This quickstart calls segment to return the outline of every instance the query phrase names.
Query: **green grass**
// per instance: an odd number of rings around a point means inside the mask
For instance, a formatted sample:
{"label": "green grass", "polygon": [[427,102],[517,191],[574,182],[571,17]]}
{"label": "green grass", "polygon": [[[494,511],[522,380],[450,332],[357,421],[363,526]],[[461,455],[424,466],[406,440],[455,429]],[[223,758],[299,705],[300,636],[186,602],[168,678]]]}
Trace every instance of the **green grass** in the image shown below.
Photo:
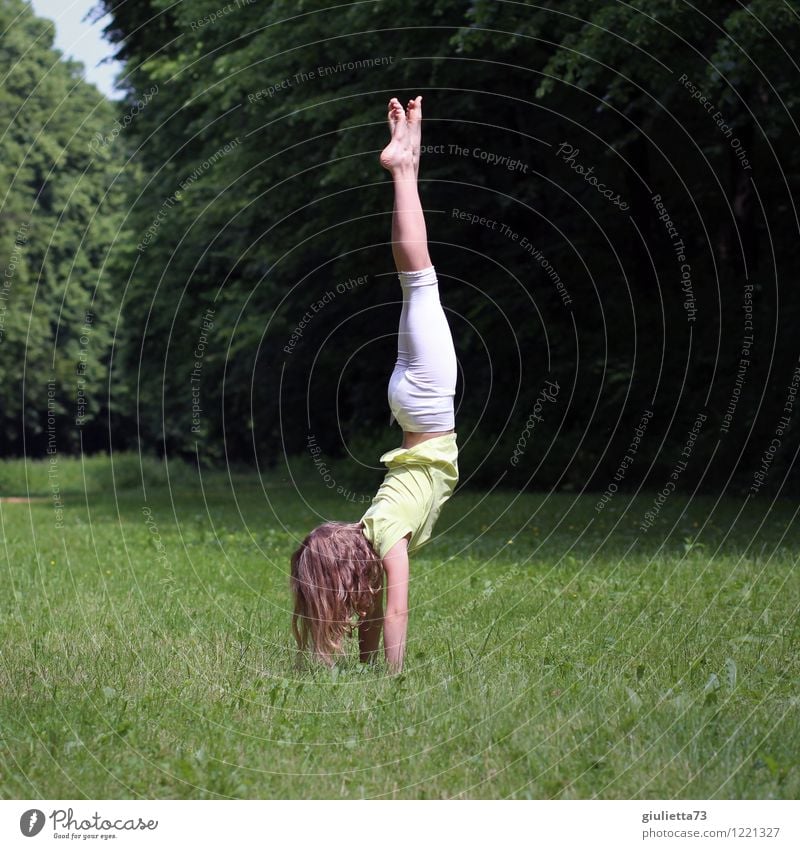
{"label": "green grass", "polygon": [[796,504],[671,497],[646,535],[637,528],[653,497],[617,496],[598,516],[595,497],[460,493],[447,506],[435,540],[413,558],[407,670],[396,678],[358,663],[354,653],[335,669],[295,669],[289,630],[288,557],[297,538],[322,516],[355,520],[364,508],[324,489],[312,472],[295,490],[281,470],[257,475],[204,474],[202,481],[182,470],[168,488],[154,472],[145,502],[141,491],[107,488],[84,494],[65,465],[63,529],[56,526],[52,501],[0,505],[0,793],[5,798],[411,797],[416,798],[798,798],[800,587],[790,541],[796,537]]}

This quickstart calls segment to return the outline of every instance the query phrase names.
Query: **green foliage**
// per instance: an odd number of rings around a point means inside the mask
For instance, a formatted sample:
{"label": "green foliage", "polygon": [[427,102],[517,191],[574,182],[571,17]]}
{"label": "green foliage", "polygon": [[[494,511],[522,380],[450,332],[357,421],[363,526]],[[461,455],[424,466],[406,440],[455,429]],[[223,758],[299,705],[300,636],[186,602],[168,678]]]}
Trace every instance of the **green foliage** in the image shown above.
{"label": "green foliage", "polygon": [[[396,30],[396,13],[381,3],[332,9],[326,3],[276,3],[248,5],[207,21],[219,9],[214,3],[151,4],[166,33],[195,36],[169,39],[156,29],[136,42],[137,56],[129,61],[131,97],[155,83],[160,92],[136,126],[137,160],[149,175],[132,206],[130,219],[141,240],[166,202],[169,206],[154,238],[120,265],[120,274],[132,274],[125,314],[131,342],[122,354],[122,367],[139,391],[138,417],[145,436],[179,450],[195,450],[188,382],[201,316],[210,305],[215,309],[214,336],[202,363],[203,418],[200,431],[205,455],[225,441],[226,453],[246,456],[249,442],[270,460],[281,447],[296,453],[306,441],[302,430],[285,424],[302,416],[307,394],[302,383],[318,342],[337,327],[342,332],[322,354],[319,388],[311,387],[311,429],[327,431],[331,425],[329,379],[351,352],[358,350],[377,313],[382,327],[396,323],[373,279],[352,296],[343,294],[319,317],[304,343],[288,358],[282,350],[305,312],[329,289],[352,278],[389,272],[387,188],[376,158],[385,136],[385,93],[410,83],[415,75],[404,55],[419,51],[434,55],[447,50],[448,31]],[[344,425],[385,420],[385,410],[371,391],[366,405],[345,396]],[[386,362],[364,356],[357,361],[358,379],[368,386],[385,381]],[[187,177],[210,161],[225,144],[237,142],[233,153],[218,157],[172,206],[171,196]],[[120,8],[113,11],[119,34],[133,27],[141,14]],[[410,16],[429,6],[417,2],[406,11]],[[377,94],[365,97],[364,85]]]}
{"label": "green foliage", "polygon": [[[351,444],[390,445],[384,389],[391,368],[398,308],[389,243],[391,188],[375,159],[386,139],[385,103],[390,95],[424,94],[426,120],[421,193],[462,371],[458,429],[465,448],[465,478],[488,485],[606,488],[645,409],[654,409],[653,425],[622,485],[663,487],[685,446],[686,432],[701,409],[709,416],[679,486],[747,488],[774,433],[797,356],[793,336],[800,300],[777,289],[793,274],[798,158],[796,139],[796,4],[707,2],[702,9],[669,0],[542,2],[372,2],[347,5],[281,0],[221,7],[213,1],[105,4],[125,71],[122,116],[154,92],[106,154],[126,160],[113,185],[128,200],[123,223],[103,273],[119,284],[120,319],[113,360],[113,439],[214,462],[235,460],[270,465],[288,455],[303,457],[312,434],[330,457],[346,461]],[[560,380],[565,390],[526,446],[525,462],[511,469],[509,462],[545,379]],[[744,284],[752,285],[754,356],[741,382]],[[792,427],[773,463],[769,486],[782,486],[800,431]],[[691,277],[688,296],[673,240],[652,198],[659,195],[682,243]],[[67,333],[58,367],[69,373],[74,346]],[[84,305],[77,293],[67,298],[72,323]],[[51,311],[62,301],[51,283],[43,303]],[[35,313],[37,340],[46,338],[45,316]],[[624,201],[624,209],[608,202],[597,182]],[[735,391],[737,402],[730,428],[722,425]],[[72,398],[59,396],[56,409],[70,412]],[[42,427],[41,399],[30,419]],[[75,239],[55,240],[64,254]],[[111,297],[106,278],[97,296]]]}
{"label": "green foliage", "polygon": [[76,449],[80,444],[80,429],[89,428],[108,408],[103,396],[108,376],[108,360],[114,328],[113,284],[104,263],[116,235],[122,196],[114,181],[120,163],[113,147],[97,146],[97,139],[110,133],[115,117],[114,109],[96,89],[83,81],[81,65],[63,60],[53,48],[53,23],[35,17],[23,0],[1,0],[0,5],[0,67],[3,75],[0,108],[4,126],[0,144],[0,182],[4,188],[0,218],[0,265],[3,287],[0,303],[0,401],[4,453],[20,452],[27,437],[27,451],[40,454],[51,434],[61,449]]}

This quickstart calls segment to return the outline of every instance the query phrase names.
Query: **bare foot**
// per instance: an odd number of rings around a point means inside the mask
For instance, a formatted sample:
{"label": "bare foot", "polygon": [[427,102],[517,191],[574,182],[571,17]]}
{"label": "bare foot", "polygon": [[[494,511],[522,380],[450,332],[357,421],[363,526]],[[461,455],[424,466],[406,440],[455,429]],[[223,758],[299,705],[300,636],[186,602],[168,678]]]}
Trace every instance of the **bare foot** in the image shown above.
{"label": "bare foot", "polygon": [[422,96],[417,96],[417,98],[409,101],[407,109],[407,119],[412,151],[412,155],[415,171],[418,175],[421,142],[422,104]]}
{"label": "bare foot", "polygon": [[411,140],[408,128],[408,123],[405,111],[397,98],[392,98],[389,102],[388,118],[391,134],[391,139],[380,155],[380,162],[383,167],[393,172],[397,170],[409,167],[413,168],[413,161]]}
{"label": "bare foot", "polygon": [[388,113],[387,118],[390,130],[390,135],[393,136],[394,134],[399,112],[398,110],[402,109],[400,102],[396,97],[391,97],[388,103]]}

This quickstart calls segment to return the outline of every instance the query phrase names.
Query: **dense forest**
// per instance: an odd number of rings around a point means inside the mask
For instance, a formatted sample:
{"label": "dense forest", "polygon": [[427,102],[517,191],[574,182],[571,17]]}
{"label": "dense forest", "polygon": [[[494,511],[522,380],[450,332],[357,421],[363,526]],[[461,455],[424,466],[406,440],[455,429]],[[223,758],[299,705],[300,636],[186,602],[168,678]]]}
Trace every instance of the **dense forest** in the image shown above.
{"label": "dense forest", "polygon": [[100,441],[109,410],[107,395],[108,367],[117,301],[117,278],[108,266],[126,196],[121,179],[121,152],[95,142],[115,124],[117,107],[83,80],[81,64],[63,59],[52,47],[54,27],[51,21],[36,18],[22,0],[1,0],[0,5],[0,117],[0,187],[3,196],[0,211],[0,374],[3,455],[42,454],[49,445],[66,452],[79,452],[84,434],[90,443]]}
{"label": "dense forest", "polygon": [[375,475],[378,456],[399,441],[388,425],[386,384],[393,365],[400,298],[390,250],[391,186],[377,159],[387,138],[386,101],[423,94],[425,111],[421,187],[433,257],[459,358],[457,413],[463,486],[596,490],[601,506],[615,491],[644,485],[654,491],[798,492],[791,475],[800,443],[800,313],[796,282],[800,21],[798,0],[689,3],[679,0],[545,0],[538,2],[379,0],[341,5],[305,0],[148,0],[98,3],[97,14],[111,14],[106,34],[124,65],[122,101],[110,103],[52,48],[52,23],[35,17],[24,0],[0,0],[2,155],[0,352],[3,455],[126,449],[265,469],[285,455]]}

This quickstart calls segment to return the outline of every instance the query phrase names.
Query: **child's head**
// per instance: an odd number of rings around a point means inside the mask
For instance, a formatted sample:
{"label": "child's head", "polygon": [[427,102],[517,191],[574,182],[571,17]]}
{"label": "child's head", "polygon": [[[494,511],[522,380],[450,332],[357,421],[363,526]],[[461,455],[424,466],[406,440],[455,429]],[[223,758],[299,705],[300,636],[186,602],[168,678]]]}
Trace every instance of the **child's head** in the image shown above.
{"label": "child's head", "polygon": [[290,586],[295,598],[292,628],[300,650],[305,650],[310,639],[312,652],[326,664],[332,664],[334,655],[343,651],[342,640],[353,628],[352,617],[365,618],[372,606],[374,597],[382,588],[382,564],[362,532],[360,523],[328,522],[314,529],[306,538],[292,556]]}

